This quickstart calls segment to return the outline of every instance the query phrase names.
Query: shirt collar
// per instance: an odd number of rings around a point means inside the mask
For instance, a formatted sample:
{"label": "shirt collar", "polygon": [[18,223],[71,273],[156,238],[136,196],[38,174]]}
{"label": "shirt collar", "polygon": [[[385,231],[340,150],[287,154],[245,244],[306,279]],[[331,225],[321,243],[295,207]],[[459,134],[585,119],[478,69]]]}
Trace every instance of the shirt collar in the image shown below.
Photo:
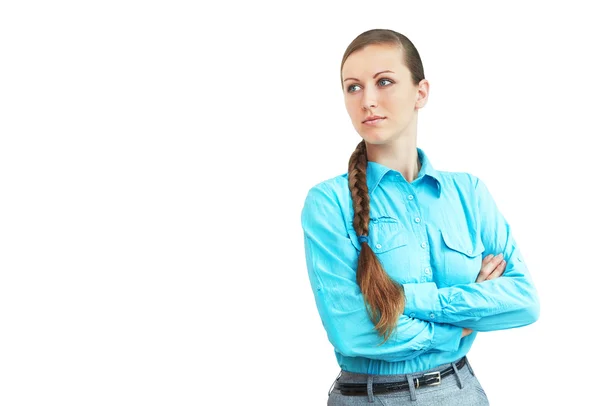
{"label": "shirt collar", "polygon": [[[376,188],[383,177],[390,171],[397,173],[399,172],[374,161],[367,161],[367,183],[369,194]],[[421,169],[416,179],[426,176],[432,179],[437,188],[438,198],[441,194],[441,178],[440,174],[433,166],[425,153],[421,148],[417,147],[418,156],[421,163]]]}

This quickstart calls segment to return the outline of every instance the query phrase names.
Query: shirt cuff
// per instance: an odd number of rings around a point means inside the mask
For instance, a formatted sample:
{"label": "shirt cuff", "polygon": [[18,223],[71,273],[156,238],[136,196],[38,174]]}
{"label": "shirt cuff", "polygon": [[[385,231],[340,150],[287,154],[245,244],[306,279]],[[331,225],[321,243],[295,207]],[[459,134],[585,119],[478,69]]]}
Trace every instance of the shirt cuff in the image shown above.
{"label": "shirt cuff", "polygon": [[433,282],[426,282],[422,283],[407,283],[403,285],[405,296],[405,305],[404,314],[412,318],[422,319],[421,320],[440,323],[443,322],[440,318],[442,309],[439,301],[437,285]]}

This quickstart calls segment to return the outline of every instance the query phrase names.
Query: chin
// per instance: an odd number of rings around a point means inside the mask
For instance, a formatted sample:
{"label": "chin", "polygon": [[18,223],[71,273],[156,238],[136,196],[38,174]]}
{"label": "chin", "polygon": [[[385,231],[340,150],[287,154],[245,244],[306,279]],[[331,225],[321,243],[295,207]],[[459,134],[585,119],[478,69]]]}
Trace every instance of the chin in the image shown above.
{"label": "chin", "polygon": [[367,143],[375,145],[380,145],[385,144],[389,142],[389,138],[390,137],[385,134],[370,132],[366,133],[359,133],[359,134]]}

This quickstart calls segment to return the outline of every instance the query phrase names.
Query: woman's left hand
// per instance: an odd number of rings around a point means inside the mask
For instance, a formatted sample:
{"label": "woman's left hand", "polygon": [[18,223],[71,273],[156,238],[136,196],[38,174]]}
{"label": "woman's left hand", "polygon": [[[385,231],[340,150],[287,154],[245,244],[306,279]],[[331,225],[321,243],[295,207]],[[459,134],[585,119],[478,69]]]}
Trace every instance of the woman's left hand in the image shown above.
{"label": "woman's left hand", "polygon": [[491,254],[484,258],[482,262],[482,266],[479,274],[476,280],[477,284],[478,283],[488,280],[491,280],[501,276],[506,268],[506,262],[503,258],[503,254],[501,253],[495,256]]}

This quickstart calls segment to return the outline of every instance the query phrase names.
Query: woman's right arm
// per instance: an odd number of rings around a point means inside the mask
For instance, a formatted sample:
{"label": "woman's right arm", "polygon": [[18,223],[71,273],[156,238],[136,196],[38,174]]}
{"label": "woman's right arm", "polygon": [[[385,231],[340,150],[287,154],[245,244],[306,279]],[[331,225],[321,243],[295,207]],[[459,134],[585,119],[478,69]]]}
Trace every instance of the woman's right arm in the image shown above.
{"label": "woman's right arm", "polygon": [[301,218],[304,235],[305,254],[309,277],[319,314],[329,340],[338,352],[346,356],[371,358],[394,362],[412,359],[425,352],[434,351],[457,351],[461,338],[471,331],[457,326],[420,320],[404,315],[400,315],[395,331],[384,344],[379,345],[384,339],[378,335],[368,315],[362,294],[356,280],[356,267],[358,254],[347,233],[340,205],[333,193],[328,191],[324,183],[310,189],[304,203]]}

